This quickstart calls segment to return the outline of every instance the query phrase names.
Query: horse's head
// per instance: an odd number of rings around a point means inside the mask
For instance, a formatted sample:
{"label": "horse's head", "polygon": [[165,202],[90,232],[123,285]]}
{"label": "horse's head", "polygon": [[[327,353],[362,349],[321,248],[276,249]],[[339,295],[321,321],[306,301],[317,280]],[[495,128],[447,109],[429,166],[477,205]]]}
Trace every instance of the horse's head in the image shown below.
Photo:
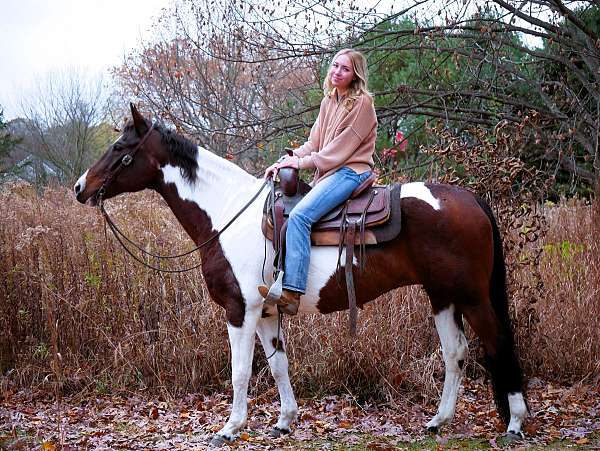
{"label": "horse's head", "polygon": [[81,176],[74,187],[75,194],[78,201],[82,203],[89,202],[93,205],[97,204],[100,197],[107,199],[122,193],[139,191],[153,186],[160,171],[161,166],[164,165],[167,155],[161,144],[160,134],[137,110],[135,106],[131,103],[132,120],[126,125],[122,134],[107,150],[94,165]]}

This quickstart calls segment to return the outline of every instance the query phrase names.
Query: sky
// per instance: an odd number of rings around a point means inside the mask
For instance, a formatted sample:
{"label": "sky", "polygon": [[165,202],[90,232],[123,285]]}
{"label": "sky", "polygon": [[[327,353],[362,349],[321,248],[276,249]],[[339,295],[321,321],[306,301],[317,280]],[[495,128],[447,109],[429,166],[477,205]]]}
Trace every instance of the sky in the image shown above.
{"label": "sky", "polygon": [[33,91],[36,81],[44,78],[48,73],[74,69],[92,74],[107,73],[109,68],[120,64],[129,51],[136,48],[141,42],[152,38],[152,27],[161,10],[171,4],[174,0],[0,0],[0,108],[4,110],[4,120],[10,120],[20,115],[19,100]]}

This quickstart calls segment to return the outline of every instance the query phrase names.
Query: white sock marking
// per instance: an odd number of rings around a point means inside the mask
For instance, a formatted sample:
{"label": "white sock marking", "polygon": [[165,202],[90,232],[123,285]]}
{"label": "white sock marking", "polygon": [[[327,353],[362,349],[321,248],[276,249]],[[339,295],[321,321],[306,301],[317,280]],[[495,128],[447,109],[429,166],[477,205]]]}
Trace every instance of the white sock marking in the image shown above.
{"label": "white sock marking", "polygon": [[511,393],[508,395],[509,407],[511,416],[507,431],[515,433],[521,433],[522,424],[527,414],[527,410],[522,393],[520,391],[515,393]]}
{"label": "white sock marking", "polygon": [[462,370],[459,365],[459,361],[464,360],[467,349],[467,342],[463,332],[458,326],[454,318],[455,308],[452,303],[448,308],[438,313],[434,318],[441,344],[445,367],[445,376],[443,390],[437,415],[426,425],[429,427],[438,427],[450,421],[454,415],[459,387],[462,375]]}
{"label": "white sock marking", "polygon": [[280,333],[280,340],[285,352],[278,351],[273,354],[274,348],[272,340],[277,338],[277,316],[266,317],[259,320],[257,332],[265,352],[266,356],[271,356],[268,360],[273,377],[277,385],[281,402],[281,409],[279,418],[276,427],[289,430],[291,424],[297,416],[298,408],[293,392],[289,377],[288,368],[288,359],[285,350],[285,344],[282,330]]}

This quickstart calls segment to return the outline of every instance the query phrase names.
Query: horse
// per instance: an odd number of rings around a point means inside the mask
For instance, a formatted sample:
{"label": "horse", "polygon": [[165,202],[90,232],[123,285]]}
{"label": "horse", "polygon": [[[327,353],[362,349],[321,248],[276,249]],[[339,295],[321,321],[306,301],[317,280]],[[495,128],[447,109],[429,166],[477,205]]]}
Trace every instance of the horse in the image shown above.
{"label": "horse", "polygon": [[[94,206],[122,193],[151,189],[160,194],[193,241],[200,245],[201,268],[211,299],[225,309],[231,352],[233,396],[231,413],[225,425],[213,437],[211,443],[215,445],[233,441],[247,422],[247,393],[257,333],[268,359],[270,370],[278,388],[281,405],[278,421],[270,433],[273,437],[289,434],[298,409],[290,382],[284,338],[280,337],[276,306],[267,306],[257,290],[264,278],[271,283],[274,275],[263,273],[265,239],[261,231],[262,210],[268,189],[232,222],[231,218],[264,183],[230,161],[194,144],[163,125],[154,124],[142,116],[132,103],[130,119],[121,134],[99,159],[75,182],[74,191],[78,202]],[[468,344],[464,332],[463,317],[482,343],[500,418],[507,424],[507,436],[522,439],[522,425],[528,411],[523,389],[523,375],[516,353],[508,308],[505,265],[500,234],[491,210],[485,202],[466,189],[448,185],[413,182],[401,186],[401,233],[392,241],[367,247],[364,273],[353,265],[357,302],[360,306],[397,287],[420,284],[428,295],[440,341],[445,368],[443,389],[437,413],[424,427],[435,433],[454,416]],[[344,265],[338,266],[338,246],[312,247],[306,293],[301,296],[300,311],[325,314],[348,309],[348,296],[338,277],[344,278]],[[267,245],[267,260],[272,261],[275,252]],[[216,235],[228,221],[229,228]]]}

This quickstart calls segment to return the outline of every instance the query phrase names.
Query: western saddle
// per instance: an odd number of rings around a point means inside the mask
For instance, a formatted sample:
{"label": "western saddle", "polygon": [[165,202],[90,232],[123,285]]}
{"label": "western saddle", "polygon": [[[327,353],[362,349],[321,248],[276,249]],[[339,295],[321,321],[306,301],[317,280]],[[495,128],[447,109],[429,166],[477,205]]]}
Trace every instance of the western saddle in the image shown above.
{"label": "western saddle", "polygon": [[[333,209],[312,226],[311,243],[315,246],[338,246],[338,278],[341,277],[339,270],[343,251],[345,249],[344,272],[348,297],[350,330],[353,336],[356,332],[357,310],[353,271],[354,247],[359,246],[358,262],[360,270],[364,270],[365,260],[365,246],[389,241],[399,235],[401,227],[400,185],[374,185],[376,177],[372,175],[356,189],[348,200]],[[265,237],[272,241],[276,254],[274,263],[276,281],[270,291],[275,293],[272,298],[267,297],[266,303],[280,296],[283,271],[283,263],[285,256],[285,243],[286,221],[292,209],[312,188],[299,178],[298,170],[291,168],[282,168],[279,172],[279,182],[274,182],[263,209],[262,230]]]}

